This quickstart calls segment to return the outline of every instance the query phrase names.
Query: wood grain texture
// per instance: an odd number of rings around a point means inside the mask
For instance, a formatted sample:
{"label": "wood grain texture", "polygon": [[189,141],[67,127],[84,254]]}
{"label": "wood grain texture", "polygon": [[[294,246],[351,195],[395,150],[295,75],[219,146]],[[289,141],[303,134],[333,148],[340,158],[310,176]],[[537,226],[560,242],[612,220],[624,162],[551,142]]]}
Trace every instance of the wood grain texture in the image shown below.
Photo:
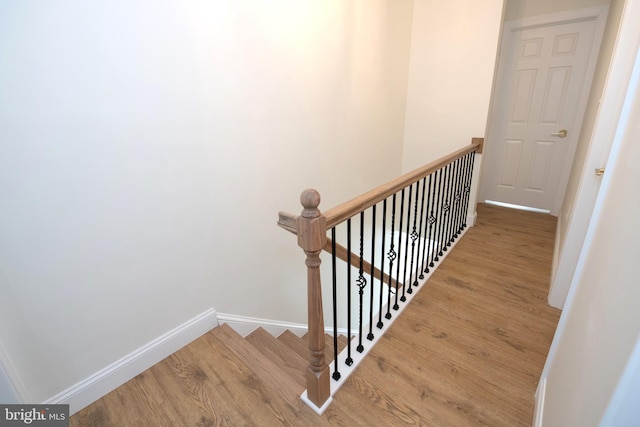
{"label": "wood grain texture", "polygon": [[[559,316],[559,311],[546,305],[556,218],[546,215],[479,204],[477,225],[469,230],[424,286],[420,286],[414,299],[335,396],[332,404],[321,417],[299,402],[303,371],[296,380],[293,365],[301,366],[299,352],[309,351],[306,341],[288,332],[277,339],[259,332],[247,341],[226,327],[216,328],[70,418],[72,426],[360,426],[530,426],[532,422],[535,390]],[[283,342],[289,344],[291,351],[282,349]]]}

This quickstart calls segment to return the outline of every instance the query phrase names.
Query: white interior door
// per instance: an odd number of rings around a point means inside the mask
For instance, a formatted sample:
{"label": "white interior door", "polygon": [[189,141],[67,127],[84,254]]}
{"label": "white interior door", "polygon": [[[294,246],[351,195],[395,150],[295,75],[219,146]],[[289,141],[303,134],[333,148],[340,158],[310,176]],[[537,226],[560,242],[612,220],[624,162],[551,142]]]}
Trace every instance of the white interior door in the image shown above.
{"label": "white interior door", "polygon": [[591,65],[598,48],[594,44],[596,29],[596,19],[583,18],[574,20],[528,26],[508,28],[503,40],[499,77],[495,94],[495,105],[484,162],[480,200],[491,201],[534,208],[554,213],[559,210],[569,174],[592,76]]}

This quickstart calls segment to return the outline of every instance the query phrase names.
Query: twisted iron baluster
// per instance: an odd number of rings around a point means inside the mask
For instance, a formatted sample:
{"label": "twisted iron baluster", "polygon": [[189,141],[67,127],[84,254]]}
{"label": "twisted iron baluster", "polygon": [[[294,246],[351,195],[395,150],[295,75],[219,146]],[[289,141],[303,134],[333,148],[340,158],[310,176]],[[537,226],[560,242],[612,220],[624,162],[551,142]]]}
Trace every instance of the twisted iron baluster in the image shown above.
{"label": "twisted iron baluster", "polygon": [[456,160],[456,170],[457,170],[455,182],[456,182],[456,187],[454,199],[456,205],[455,214],[455,220],[453,226],[453,233],[452,242],[458,237],[459,233],[460,216],[462,195],[463,181],[463,172],[462,165],[464,160],[464,156]]}
{"label": "twisted iron baluster", "polygon": [[383,327],[382,317],[383,301],[384,275],[384,262],[385,254],[384,250],[385,246],[386,228],[386,221],[387,199],[384,199],[383,203],[382,224],[382,239],[380,261],[380,277],[380,283],[379,306],[379,314],[378,321],[376,326],[380,329]]}
{"label": "twisted iron baluster", "polygon": [[359,343],[356,349],[359,353],[363,352],[364,348],[362,344],[362,330],[363,308],[363,299],[364,289],[367,283],[363,273],[363,249],[364,241],[363,243],[364,227],[364,212],[360,212],[360,249],[359,276],[356,282],[359,289]]}
{"label": "twisted iron baluster", "polygon": [[440,233],[440,246],[439,256],[442,256],[446,249],[446,229],[449,211],[450,207],[448,195],[449,184],[450,182],[450,164],[445,167],[445,178],[443,195],[444,199],[442,209],[443,215]]}
{"label": "twisted iron baluster", "polygon": [[415,183],[416,187],[416,195],[414,207],[414,215],[413,222],[412,231],[410,235],[412,241],[411,246],[411,253],[409,273],[409,278],[410,284],[407,291],[410,295],[413,291],[412,287],[417,285],[417,275],[413,284],[411,281],[411,275],[413,274],[413,270],[415,254],[415,250],[416,240],[418,239],[419,235],[417,231],[417,220],[418,212],[417,214],[420,185],[420,180]]}
{"label": "twisted iron baluster", "polygon": [[389,282],[387,304],[387,312],[385,316],[386,319],[391,319],[392,316],[390,311],[391,307],[392,281],[393,263],[397,256],[397,255],[394,249],[395,219],[396,197],[396,193],[393,196],[392,208],[391,223],[391,238],[390,249],[387,255],[390,263],[389,274]]}
{"label": "twisted iron baluster", "polygon": [[401,302],[405,302],[406,300],[405,292],[407,285],[407,273],[409,246],[411,218],[411,213],[412,191],[413,185],[409,185],[409,190],[407,206],[407,225],[405,237],[404,267],[403,268],[403,282]]}

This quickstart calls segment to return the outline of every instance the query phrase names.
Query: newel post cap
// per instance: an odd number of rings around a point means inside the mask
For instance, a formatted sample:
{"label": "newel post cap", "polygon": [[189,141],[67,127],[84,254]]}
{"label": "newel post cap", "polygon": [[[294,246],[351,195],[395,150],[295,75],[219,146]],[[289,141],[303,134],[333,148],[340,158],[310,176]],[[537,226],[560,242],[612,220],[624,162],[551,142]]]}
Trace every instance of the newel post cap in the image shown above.
{"label": "newel post cap", "polygon": [[321,251],[326,241],[326,218],[323,216],[318,208],[321,199],[319,193],[314,189],[305,189],[300,196],[300,201],[304,209],[298,219],[298,244],[306,251]]}
{"label": "newel post cap", "polygon": [[321,199],[320,195],[318,191],[314,189],[306,189],[301,193],[300,198],[300,202],[304,208],[302,212],[302,216],[306,218],[314,218],[319,216],[320,214],[318,207],[320,203]]}

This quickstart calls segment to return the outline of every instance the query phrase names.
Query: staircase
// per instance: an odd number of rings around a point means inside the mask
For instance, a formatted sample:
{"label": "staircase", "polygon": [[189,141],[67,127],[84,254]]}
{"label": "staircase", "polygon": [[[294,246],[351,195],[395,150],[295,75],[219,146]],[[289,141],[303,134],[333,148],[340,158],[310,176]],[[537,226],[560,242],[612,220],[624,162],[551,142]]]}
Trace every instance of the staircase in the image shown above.
{"label": "staircase", "polygon": [[[308,364],[308,358],[309,348],[306,335],[301,338],[287,330],[277,338],[274,337],[264,329],[258,328],[244,339],[225,324],[211,332],[225,347],[249,366],[252,371],[294,408],[300,408],[300,395],[305,390],[304,372]],[[333,339],[328,333],[325,337],[325,358],[329,364],[333,359]],[[339,339],[340,346],[339,351],[346,346],[346,339],[343,335]]]}
{"label": "staircase", "polygon": [[[301,402],[300,396],[305,389],[304,372],[307,366],[309,348],[305,337],[300,338],[288,330],[276,338],[260,327],[244,338],[224,323],[199,339],[210,345],[215,353],[215,362],[209,360],[207,364],[211,369],[211,373],[205,371],[206,377],[219,379],[226,390],[233,390],[233,397],[223,404],[231,406],[227,410],[216,406],[217,415],[223,417],[239,417],[237,422],[230,422],[230,425],[242,425],[253,422],[257,425],[301,425],[307,419],[317,426],[320,418]],[[325,351],[328,362],[333,360],[333,338],[327,334]],[[346,337],[339,336],[339,350],[346,346]],[[203,416],[202,425],[208,425],[212,421]]]}

